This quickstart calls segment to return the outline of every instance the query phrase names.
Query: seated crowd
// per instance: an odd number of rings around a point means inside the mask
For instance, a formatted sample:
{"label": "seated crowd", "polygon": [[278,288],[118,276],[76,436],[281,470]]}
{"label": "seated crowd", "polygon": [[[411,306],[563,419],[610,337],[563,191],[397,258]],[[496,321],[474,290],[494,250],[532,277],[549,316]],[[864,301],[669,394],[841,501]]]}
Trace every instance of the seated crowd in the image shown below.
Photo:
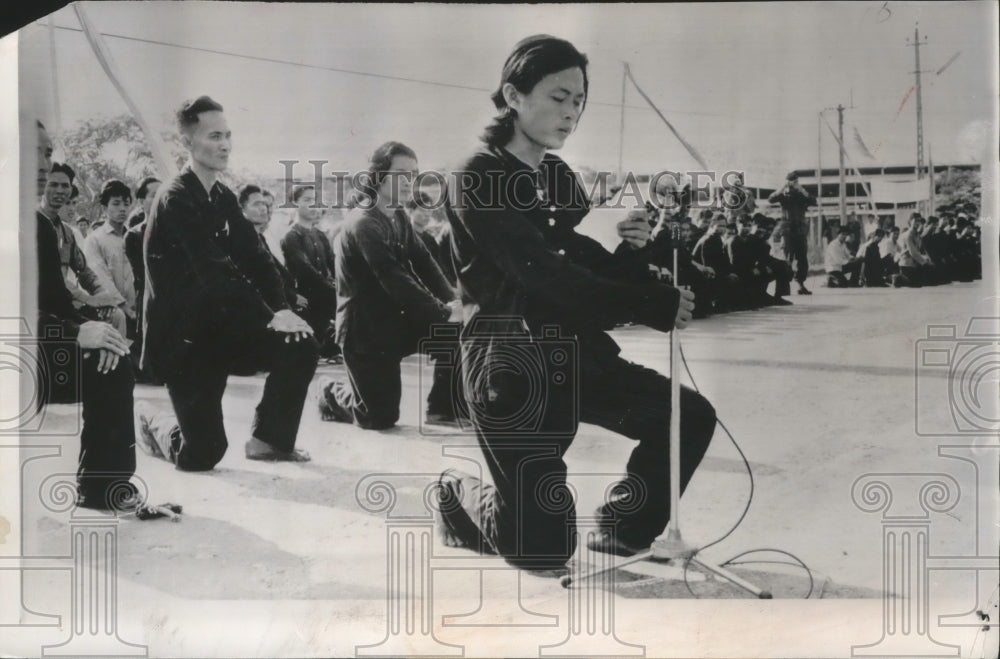
{"label": "seated crowd", "polygon": [[918,212],[912,213],[907,227],[902,231],[896,226],[873,229],[862,244],[855,249],[855,231],[850,227],[840,227],[837,234],[826,246],[824,256],[828,287],[835,288],[864,286],[871,287],[916,287],[946,284],[954,281],[971,282],[982,277],[980,230],[964,211],[952,216],[951,212],[925,218]]}

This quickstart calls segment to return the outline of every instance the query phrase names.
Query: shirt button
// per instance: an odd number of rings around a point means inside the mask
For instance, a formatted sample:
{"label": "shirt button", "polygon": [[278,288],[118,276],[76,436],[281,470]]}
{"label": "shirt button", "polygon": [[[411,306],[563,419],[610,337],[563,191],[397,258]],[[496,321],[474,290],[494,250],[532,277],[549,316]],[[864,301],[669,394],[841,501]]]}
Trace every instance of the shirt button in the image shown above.
{"label": "shirt button", "polygon": [[559,249],[558,252],[559,255],[565,256],[566,252],[565,249]]}
{"label": "shirt button", "polygon": [[550,227],[554,227],[556,223],[556,219],[554,217],[550,217],[548,220],[549,225]]}
{"label": "shirt button", "polygon": [[556,206],[553,205],[549,207],[549,211],[551,212],[555,212],[557,210]]}

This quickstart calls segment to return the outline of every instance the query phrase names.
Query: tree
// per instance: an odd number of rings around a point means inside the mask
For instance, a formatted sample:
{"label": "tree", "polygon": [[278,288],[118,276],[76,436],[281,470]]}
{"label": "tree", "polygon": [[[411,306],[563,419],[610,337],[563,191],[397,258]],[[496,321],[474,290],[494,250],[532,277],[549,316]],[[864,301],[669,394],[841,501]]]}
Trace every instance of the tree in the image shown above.
{"label": "tree", "polygon": [[957,213],[966,209],[967,205],[972,204],[978,210],[981,206],[981,171],[977,169],[950,169],[948,171],[936,174],[935,179],[936,211],[940,213],[944,212]]}
{"label": "tree", "polygon": [[[77,175],[77,186],[80,190],[81,200],[78,204],[79,213],[95,219],[99,212],[96,207],[101,184],[113,178],[119,179],[132,187],[145,176],[157,176],[163,179],[163,174],[158,172],[148,143],[138,123],[130,115],[124,114],[119,116],[94,118],[80,121],[61,138],[65,161],[73,167]],[[162,136],[171,154],[180,164],[184,161],[184,150],[177,136],[164,132]]]}
{"label": "tree", "polygon": [[[112,117],[100,117],[80,121],[63,135],[62,142],[65,161],[73,167],[77,175],[77,185],[80,190],[81,200],[78,204],[78,213],[94,220],[100,215],[97,198],[104,182],[113,178],[118,178],[133,188],[145,177],[152,175],[165,180],[165,173],[158,170],[146,137],[138,123],[131,115],[125,114]],[[163,130],[161,137],[178,171],[187,160],[187,153],[176,130]],[[224,172],[221,180],[235,191],[240,185],[259,178],[247,170]]]}

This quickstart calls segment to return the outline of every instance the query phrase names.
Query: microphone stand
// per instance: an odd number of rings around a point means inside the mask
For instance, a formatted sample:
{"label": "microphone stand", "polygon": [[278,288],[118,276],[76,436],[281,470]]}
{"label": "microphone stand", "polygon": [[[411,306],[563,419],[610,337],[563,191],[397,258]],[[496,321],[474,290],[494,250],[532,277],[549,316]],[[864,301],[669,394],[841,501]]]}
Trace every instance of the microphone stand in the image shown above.
{"label": "microphone stand", "polygon": [[[611,570],[646,560],[661,562],[687,561],[740,587],[761,599],[772,599],[771,592],[757,587],[726,569],[695,557],[698,550],[684,542],[680,528],[680,389],[679,378],[680,346],[678,332],[676,327],[670,333],[670,379],[671,385],[670,398],[671,410],[669,430],[670,490],[670,519],[665,532],[655,539],[648,549],[603,568],[563,576],[559,583],[567,589],[576,581],[585,581]],[[679,289],[678,246],[680,240],[679,222],[671,228],[674,284]]]}

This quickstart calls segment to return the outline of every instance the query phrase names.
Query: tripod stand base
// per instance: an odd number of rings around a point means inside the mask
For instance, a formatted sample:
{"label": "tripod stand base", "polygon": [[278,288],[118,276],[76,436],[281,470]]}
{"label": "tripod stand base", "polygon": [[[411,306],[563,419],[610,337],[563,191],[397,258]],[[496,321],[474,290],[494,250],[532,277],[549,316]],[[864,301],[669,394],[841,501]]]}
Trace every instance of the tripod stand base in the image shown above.
{"label": "tripod stand base", "polygon": [[661,561],[690,559],[695,553],[695,548],[691,547],[684,542],[678,529],[668,529],[667,534],[659,537],[654,540],[650,547],[649,552],[651,559]]}
{"label": "tripod stand base", "polygon": [[696,558],[692,558],[690,562],[695,565],[724,579],[746,590],[760,599],[773,599],[772,593],[766,590],[762,590],[747,581],[727,570],[719,566],[704,562]]}

